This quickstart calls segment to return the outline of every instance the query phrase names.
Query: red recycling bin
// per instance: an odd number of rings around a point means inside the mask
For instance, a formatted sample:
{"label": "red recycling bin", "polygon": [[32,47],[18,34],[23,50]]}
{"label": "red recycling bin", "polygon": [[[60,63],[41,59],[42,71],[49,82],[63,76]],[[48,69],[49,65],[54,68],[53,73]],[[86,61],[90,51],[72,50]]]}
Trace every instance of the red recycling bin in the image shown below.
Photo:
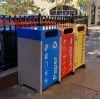
{"label": "red recycling bin", "polygon": [[67,28],[63,30],[61,34],[62,39],[61,40],[61,78],[65,77],[67,75],[73,71],[73,66],[74,52],[74,37],[73,28]]}

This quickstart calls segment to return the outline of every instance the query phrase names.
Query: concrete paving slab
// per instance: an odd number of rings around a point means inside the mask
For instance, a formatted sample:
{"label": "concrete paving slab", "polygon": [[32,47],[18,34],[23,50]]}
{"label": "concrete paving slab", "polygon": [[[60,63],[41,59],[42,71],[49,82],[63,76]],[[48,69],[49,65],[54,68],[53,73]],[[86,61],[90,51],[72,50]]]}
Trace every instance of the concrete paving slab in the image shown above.
{"label": "concrete paving slab", "polygon": [[94,99],[100,99],[100,92],[98,93],[94,96]]}
{"label": "concrete paving slab", "polygon": [[[66,77],[61,83],[62,84],[56,84],[53,86],[44,91],[42,95],[38,94],[34,91],[31,89],[23,86],[23,87],[16,86],[15,88],[11,88],[4,90],[1,92],[0,93],[0,98],[5,99],[3,98],[12,99],[20,99],[18,98],[24,99],[28,99],[29,97],[29,99],[33,98],[38,99],[47,99],[45,98],[50,99],[57,99],[64,98],[62,99],[68,98],[73,99],[77,98],[76,99],[94,98],[92,97],[95,96],[97,92],[83,87],[75,85],[69,82],[68,83],[66,79],[65,81]],[[9,91],[10,89],[10,93]]]}
{"label": "concrete paving slab", "polygon": [[30,94],[35,93],[33,90],[24,86],[20,86],[16,85],[17,86],[14,86],[10,88],[0,91],[0,98],[3,99],[12,99],[16,98],[19,99],[23,99],[21,98],[26,99],[30,97],[27,97],[27,94]]}
{"label": "concrete paving slab", "polygon": [[82,86],[96,91],[100,91],[100,65],[96,63],[95,64],[91,62],[91,63],[88,64],[86,69],[82,70],[84,69],[78,69],[75,74],[74,77],[71,78],[71,82],[80,86]]}
{"label": "concrete paving slab", "polygon": [[2,90],[12,86],[16,84],[18,84],[18,75],[17,68],[16,67],[5,71],[0,70],[0,90]]}
{"label": "concrete paving slab", "polygon": [[49,90],[47,90],[44,95],[45,95],[49,94],[49,97],[52,98],[58,98],[56,99],[60,98],[61,100],[61,98],[66,99],[66,98],[71,99],[83,99],[88,98],[86,99],[91,98],[96,94],[96,92],[83,87],[74,85],[75,84],[69,83],[64,83],[66,82],[62,83],[61,82],[61,87],[58,86],[58,89],[54,88],[56,89],[52,88],[54,89],[51,89],[52,93],[52,95],[48,93],[51,91]]}

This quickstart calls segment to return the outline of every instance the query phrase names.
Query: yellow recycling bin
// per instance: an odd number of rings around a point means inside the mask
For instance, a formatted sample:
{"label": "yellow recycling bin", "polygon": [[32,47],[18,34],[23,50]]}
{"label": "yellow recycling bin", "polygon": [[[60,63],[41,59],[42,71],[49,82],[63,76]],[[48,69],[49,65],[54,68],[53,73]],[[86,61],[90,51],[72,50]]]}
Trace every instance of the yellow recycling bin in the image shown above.
{"label": "yellow recycling bin", "polygon": [[73,71],[74,73],[76,69],[83,66],[85,67],[85,46],[86,32],[86,25],[82,24],[76,24],[78,25],[74,25],[74,29],[75,39],[74,52],[74,66]]}

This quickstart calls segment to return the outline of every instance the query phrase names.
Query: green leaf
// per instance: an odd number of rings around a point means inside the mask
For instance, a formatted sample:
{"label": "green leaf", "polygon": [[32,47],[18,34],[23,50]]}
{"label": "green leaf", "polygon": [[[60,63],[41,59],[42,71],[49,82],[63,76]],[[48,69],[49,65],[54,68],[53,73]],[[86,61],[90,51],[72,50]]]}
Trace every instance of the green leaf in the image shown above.
{"label": "green leaf", "polygon": [[36,9],[36,11],[39,10],[35,8],[39,8],[34,4],[34,0],[5,0],[6,4],[5,2],[2,6],[4,14],[18,15],[25,14],[26,14],[28,10],[31,10],[35,12]]}

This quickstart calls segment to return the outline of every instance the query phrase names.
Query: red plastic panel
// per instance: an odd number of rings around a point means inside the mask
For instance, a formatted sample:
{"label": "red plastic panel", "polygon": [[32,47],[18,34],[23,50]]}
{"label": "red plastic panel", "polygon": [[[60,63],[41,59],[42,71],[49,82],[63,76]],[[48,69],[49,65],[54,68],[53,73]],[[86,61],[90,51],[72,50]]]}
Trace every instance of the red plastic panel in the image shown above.
{"label": "red plastic panel", "polygon": [[62,32],[62,36],[61,49],[62,49],[61,52],[61,76],[62,78],[69,74],[71,71],[72,73],[73,68],[73,64],[74,52],[74,34],[72,33],[68,34],[64,34],[64,32]]}

